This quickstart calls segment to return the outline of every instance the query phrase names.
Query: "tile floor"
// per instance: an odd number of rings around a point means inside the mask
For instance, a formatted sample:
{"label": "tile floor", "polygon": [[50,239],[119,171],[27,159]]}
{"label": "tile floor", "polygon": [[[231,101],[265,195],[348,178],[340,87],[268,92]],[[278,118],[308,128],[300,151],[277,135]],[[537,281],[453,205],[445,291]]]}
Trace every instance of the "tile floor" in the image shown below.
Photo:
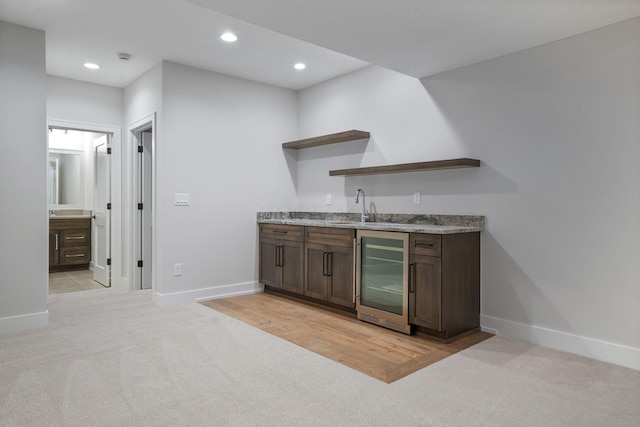
{"label": "tile floor", "polygon": [[58,272],[49,274],[49,294],[55,294],[88,290],[93,289],[101,289],[105,287],[93,280],[93,272],[90,270],[78,270],[76,271]]}

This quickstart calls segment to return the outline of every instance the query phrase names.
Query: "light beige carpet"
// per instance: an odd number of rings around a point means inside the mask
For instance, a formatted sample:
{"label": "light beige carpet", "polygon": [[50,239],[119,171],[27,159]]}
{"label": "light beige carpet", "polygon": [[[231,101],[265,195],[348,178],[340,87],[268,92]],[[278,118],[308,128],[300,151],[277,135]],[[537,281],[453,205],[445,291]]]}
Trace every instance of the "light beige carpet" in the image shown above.
{"label": "light beige carpet", "polygon": [[637,426],[640,419],[640,372],[555,351],[497,336],[388,385],[197,303],[165,308],[153,306],[149,291],[131,293],[108,289],[49,296],[50,327],[0,337],[0,425],[5,426],[424,426]]}

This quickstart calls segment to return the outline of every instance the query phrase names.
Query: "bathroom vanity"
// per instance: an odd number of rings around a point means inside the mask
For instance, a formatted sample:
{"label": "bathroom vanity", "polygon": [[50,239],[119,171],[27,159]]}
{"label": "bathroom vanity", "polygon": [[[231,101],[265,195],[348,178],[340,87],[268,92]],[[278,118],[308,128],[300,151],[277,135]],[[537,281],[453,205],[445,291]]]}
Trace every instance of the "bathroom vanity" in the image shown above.
{"label": "bathroom vanity", "polygon": [[50,217],[49,222],[49,272],[55,272],[67,270],[87,269],[91,260],[91,218],[79,215],[72,217]]}

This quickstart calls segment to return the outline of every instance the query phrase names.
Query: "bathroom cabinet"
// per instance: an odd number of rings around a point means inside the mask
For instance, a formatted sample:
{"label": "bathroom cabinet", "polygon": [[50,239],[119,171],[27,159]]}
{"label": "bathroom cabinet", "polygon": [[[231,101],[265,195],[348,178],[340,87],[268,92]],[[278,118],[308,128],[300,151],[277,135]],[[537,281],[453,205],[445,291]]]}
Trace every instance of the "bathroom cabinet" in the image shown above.
{"label": "bathroom cabinet", "polygon": [[49,218],[49,272],[88,268],[91,260],[91,218]]}

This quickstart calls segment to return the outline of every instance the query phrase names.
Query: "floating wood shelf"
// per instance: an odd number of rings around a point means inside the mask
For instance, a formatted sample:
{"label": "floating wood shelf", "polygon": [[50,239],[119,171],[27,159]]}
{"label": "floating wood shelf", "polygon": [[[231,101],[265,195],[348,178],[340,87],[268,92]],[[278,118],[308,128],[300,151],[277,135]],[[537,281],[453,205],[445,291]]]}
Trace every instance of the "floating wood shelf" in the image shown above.
{"label": "floating wood shelf", "polygon": [[391,165],[368,167],[349,169],[335,170],[329,171],[329,176],[347,176],[368,175],[383,174],[437,170],[476,167],[480,167],[480,161],[476,159],[464,158],[444,160],[412,163]]}
{"label": "floating wood shelf", "polygon": [[299,140],[283,143],[281,147],[288,149],[302,149],[326,145],[350,141],[364,139],[371,137],[369,132],[354,130],[350,130],[343,132]]}

